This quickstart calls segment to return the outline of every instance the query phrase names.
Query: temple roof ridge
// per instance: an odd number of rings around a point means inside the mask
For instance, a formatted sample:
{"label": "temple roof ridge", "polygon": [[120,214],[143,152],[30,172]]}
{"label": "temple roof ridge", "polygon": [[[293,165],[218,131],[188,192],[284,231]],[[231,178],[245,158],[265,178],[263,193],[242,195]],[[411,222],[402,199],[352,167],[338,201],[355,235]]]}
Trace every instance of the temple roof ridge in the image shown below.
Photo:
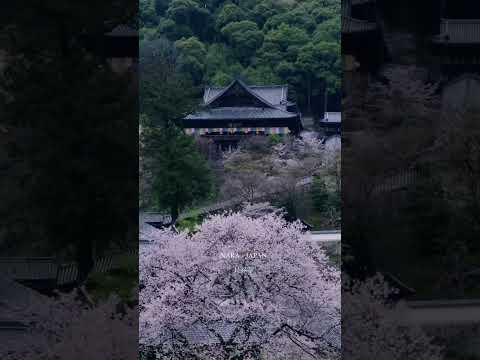
{"label": "temple roof ridge", "polygon": [[278,108],[277,107],[259,95],[253,91],[252,90],[249,86],[239,79],[234,79],[230,84],[217,94],[211,98],[206,100],[204,104],[204,106],[208,106],[210,105],[215,101],[220,98],[225,94],[237,84],[239,85],[252,96],[256,98],[268,107],[274,108]]}
{"label": "temple roof ridge", "polygon": [[[243,84],[245,91],[260,101],[268,107],[284,108],[288,104],[293,104],[288,101],[288,84],[256,85],[248,85],[239,80],[238,80],[241,86]],[[224,94],[233,86],[233,82],[226,86],[222,86],[208,85],[204,87],[203,105],[206,106],[220,97]]]}

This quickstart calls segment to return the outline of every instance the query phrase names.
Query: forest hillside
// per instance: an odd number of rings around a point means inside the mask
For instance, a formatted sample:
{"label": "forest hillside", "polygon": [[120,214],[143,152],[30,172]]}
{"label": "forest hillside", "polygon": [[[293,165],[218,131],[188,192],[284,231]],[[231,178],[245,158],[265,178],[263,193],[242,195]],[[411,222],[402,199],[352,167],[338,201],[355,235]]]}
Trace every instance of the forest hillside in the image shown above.
{"label": "forest hillside", "polygon": [[158,39],[167,39],[174,44],[180,56],[180,69],[189,75],[194,85],[200,88],[205,84],[216,85],[226,85],[234,78],[240,78],[249,84],[289,84],[290,96],[299,103],[302,112],[318,114],[322,112],[324,107],[324,88],[328,90],[328,102],[330,111],[339,109],[341,64],[340,55],[340,0],[236,0],[232,1],[212,0],[140,0],[140,26],[141,48]]}

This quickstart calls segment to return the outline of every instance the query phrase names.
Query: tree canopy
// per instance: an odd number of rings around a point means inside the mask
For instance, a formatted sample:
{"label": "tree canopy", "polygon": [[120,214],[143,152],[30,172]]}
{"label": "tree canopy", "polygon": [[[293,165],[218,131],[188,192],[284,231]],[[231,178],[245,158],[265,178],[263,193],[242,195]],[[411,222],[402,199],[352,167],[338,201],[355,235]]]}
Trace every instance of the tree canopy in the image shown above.
{"label": "tree canopy", "polygon": [[237,76],[248,82],[257,84],[286,83],[290,85],[291,94],[297,98],[302,111],[307,112],[312,110],[310,105],[315,94],[322,93],[325,85],[334,103],[339,103],[340,93],[340,0],[313,0],[288,2],[268,0],[253,1],[249,0],[234,2],[219,0],[210,0],[203,2],[195,0],[140,0],[140,37],[144,41],[166,38],[174,42],[182,58],[183,67],[190,75],[195,85],[211,84],[216,85],[224,85]]}
{"label": "tree canopy", "polygon": [[[340,284],[339,270],[330,264],[323,251],[303,239],[302,226],[299,222],[289,223],[280,216],[274,213],[251,217],[238,213],[213,216],[202,223],[194,234],[175,233],[170,230],[158,230],[152,244],[141,249],[140,264],[140,352],[156,351],[162,358],[187,359],[196,357],[214,359],[246,359],[259,358],[284,360],[288,359],[335,358],[339,352],[340,310],[339,306]],[[217,346],[201,346],[213,343]]]}

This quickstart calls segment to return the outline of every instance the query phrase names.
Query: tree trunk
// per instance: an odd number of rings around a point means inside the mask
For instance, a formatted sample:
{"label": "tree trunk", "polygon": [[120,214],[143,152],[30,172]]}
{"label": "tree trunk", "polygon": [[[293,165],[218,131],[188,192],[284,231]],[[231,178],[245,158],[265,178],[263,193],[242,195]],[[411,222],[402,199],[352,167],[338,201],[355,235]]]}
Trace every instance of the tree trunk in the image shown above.
{"label": "tree trunk", "polygon": [[171,225],[175,225],[176,222],[179,216],[179,209],[177,204],[175,203],[171,205],[171,213],[170,211],[171,217]]}
{"label": "tree trunk", "polygon": [[311,78],[309,75],[307,78],[307,106],[308,114],[310,115],[312,114],[311,105],[311,96],[312,92],[311,85]]}
{"label": "tree trunk", "polygon": [[87,233],[80,241],[77,248],[77,261],[78,265],[77,284],[83,284],[87,279],[89,274],[94,267],[93,250],[93,241],[91,238],[92,234]]}

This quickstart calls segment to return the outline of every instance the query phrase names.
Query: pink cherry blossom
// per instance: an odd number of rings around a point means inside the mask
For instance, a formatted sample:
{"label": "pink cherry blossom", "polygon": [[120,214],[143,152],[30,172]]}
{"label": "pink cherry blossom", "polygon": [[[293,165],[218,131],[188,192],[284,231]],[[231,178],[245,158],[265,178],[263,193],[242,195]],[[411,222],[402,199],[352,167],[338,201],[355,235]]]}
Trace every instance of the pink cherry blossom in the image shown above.
{"label": "pink cherry blossom", "polygon": [[401,325],[401,319],[404,303],[392,301],[391,297],[397,292],[384,279],[382,275],[378,274],[363,281],[354,281],[343,275],[342,306],[342,351],[345,358],[354,360],[375,359],[422,360],[442,360],[442,348],[433,343],[433,339],[429,336],[419,327]]}
{"label": "pink cherry blossom", "polygon": [[175,359],[186,358],[193,354],[208,353],[209,359],[228,359],[240,355],[246,358],[259,351],[266,358],[278,359],[283,350],[287,353],[295,353],[295,358],[320,358],[326,353],[339,353],[340,280],[339,271],[331,265],[322,250],[313,247],[303,238],[301,223],[288,223],[280,216],[273,213],[254,218],[238,213],[212,216],[204,222],[194,234],[178,233],[167,230],[160,232],[153,243],[142,247],[140,258],[140,342],[143,349],[154,349],[165,356]]}

